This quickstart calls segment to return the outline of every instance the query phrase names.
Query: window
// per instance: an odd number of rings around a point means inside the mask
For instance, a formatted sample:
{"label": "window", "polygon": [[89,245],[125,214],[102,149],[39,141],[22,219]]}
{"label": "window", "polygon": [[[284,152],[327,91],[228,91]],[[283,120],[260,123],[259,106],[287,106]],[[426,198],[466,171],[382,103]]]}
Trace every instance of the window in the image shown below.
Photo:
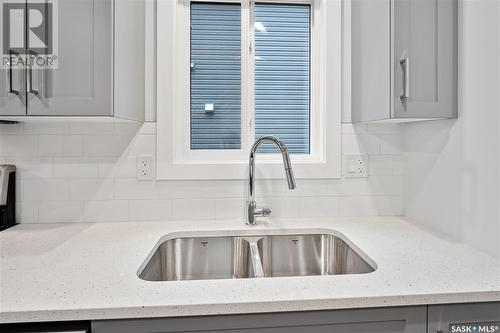
{"label": "window", "polygon": [[[241,149],[241,31],[255,35],[254,69],[246,68],[250,71],[254,70],[254,90],[245,92],[254,102],[255,139],[267,135],[276,135],[284,141],[292,154],[310,154],[309,139],[310,125],[309,121],[310,67],[310,4],[295,4],[256,3],[254,9],[254,31],[241,29],[241,8],[240,4],[221,3],[191,2],[191,34],[190,38],[191,72],[191,149]],[[273,145],[263,145],[260,152],[276,152]]]}
{"label": "window", "polygon": [[[158,175],[160,179],[244,179],[249,150],[255,139],[265,135],[275,135],[283,140],[291,152],[296,176],[300,178],[334,178],[340,175],[341,35],[341,7],[339,3],[322,0],[270,0],[266,1],[236,0],[221,0],[203,1],[176,0],[158,3],[158,78],[157,91],[158,113]],[[259,161],[266,166],[257,168],[261,176],[281,179],[280,158],[274,145],[262,145],[259,150]]]}
{"label": "window", "polygon": [[[309,154],[310,150],[310,34],[310,5],[299,5],[256,3],[255,8],[255,129],[257,138],[266,135],[276,135],[286,143],[291,154]],[[262,150],[266,152],[275,152],[275,146],[263,146]]]}
{"label": "window", "polygon": [[191,149],[241,149],[241,8],[239,4],[195,2],[191,4],[191,32],[190,36],[191,48],[190,78],[191,128]]}

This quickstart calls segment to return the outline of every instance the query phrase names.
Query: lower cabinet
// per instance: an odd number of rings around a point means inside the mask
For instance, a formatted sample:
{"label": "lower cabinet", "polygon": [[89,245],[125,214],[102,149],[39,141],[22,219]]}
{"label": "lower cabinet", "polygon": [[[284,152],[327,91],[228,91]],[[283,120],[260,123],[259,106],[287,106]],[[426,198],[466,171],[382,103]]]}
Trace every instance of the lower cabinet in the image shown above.
{"label": "lower cabinet", "polygon": [[464,332],[477,333],[500,333],[500,302],[478,303],[420,306],[396,307],[361,309],[252,314],[150,319],[108,320],[73,323],[40,323],[0,325],[0,333],[18,333],[22,332],[39,333],[83,333],[87,332],[98,333],[171,333],[175,332],[236,333],[373,333],[460,333]]}
{"label": "lower cabinet", "polygon": [[428,307],[428,333],[443,333],[466,332],[477,333],[481,332],[488,333],[500,332],[500,302],[492,303],[475,303],[461,304],[439,305],[433,305]]}
{"label": "lower cabinet", "polygon": [[382,308],[368,309],[340,310],[299,312],[238,315],[153,319],[96,321],[92,323],[92,333],[159,333],[180,332],[261,333],[375,333],[426,333],[426,326],[427,306],[422,306],[412,307]]}

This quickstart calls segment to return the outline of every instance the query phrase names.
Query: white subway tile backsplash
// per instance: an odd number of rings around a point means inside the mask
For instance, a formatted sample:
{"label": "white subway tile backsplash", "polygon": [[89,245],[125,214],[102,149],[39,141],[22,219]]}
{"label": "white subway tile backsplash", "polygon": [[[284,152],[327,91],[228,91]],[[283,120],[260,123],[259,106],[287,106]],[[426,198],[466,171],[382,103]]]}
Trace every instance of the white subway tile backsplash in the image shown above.
{"label": "white subway tile backsplash", "polygon": [[399,216],[403,215],[403,210],[404,212],[402,198],[401,196],[384,196],[382,197],[378,197],[379,204],[380,210],[380,215],[385,216]]}
{"label": "white subway tile backsplash", "polygon": [[38,156],[64,157],[65,156],[83,156],[83,136],[75,135],[40,135],[38,138]]}
{"label": "white subway tile backsplash", "polygon": [[169,200],[131,200],[130,203],[130,221],[167,221],[172,219],[172,202]]}
{"label": "white subway tile backsplash", "polygon": [[54,158],[54,177],[59,178],[97,178],[99,173],[98,170],[98,164],[97,160],[93,159],[77,158]]}
{"label": "white subway tile backsplash", "polygon": [[166,182],[144,181],[138,181],[134,179],[115,179],[114,184],[115,199],[127,199],[132,200],[137,199],[142,200],[146,199],[169,198],[170,196],[168,195],[167,188],[168,184]]}
{"label": "white subway tile backsplash", "polygon": [[41,223],[50,223],[79,222],[83,222],[83,209],[84,203],[81,201],[40,201],[38,204],[38,221]]}
{"label": "white subway tile backsplash", "polygon": [[69,200],[68,180],[58,179],[27,179],[23,181],[23,200],[31,201],[35,200],[56,201]]}
{"label": "white subway tile backsplash", "polygon": [[84,222],[114,222],[129,221],[129,202],[120,200],[105,200],[103,201],[88,201],[84,203]]}
{"label": "white subway tile backsplash", "polygon": [[172,201],[173,217],[174,220],[194,220],[215,219],[215,200],[211,199],[175,199]]}
{"label": "white subway tile backsplash", "polygon": [[123,135],[86,135],[84,138],[84,156],[97,156],[110,157],[121,156],[127,153],[130,144],[134,137],[130,135]]}
{"label": "white subway tile backsplash", "polygon": [[299,216],[300,198],[290,197],[282,198],[284,197],[278,198],[260,198],[259,196],[257,203],[260,206],[267,206],[271,209],[272,213],[271,212],[271,217],[278,218],[291,218]]}
{"label": "white subway tile backsplash", "polygon": [[404,175],[403,174],[403,165],[402,158],[398,155],[394,155],[393,158],[393,175],[398,176]]}
{"label": "white subway tile backsplash", "polygon": [[24,128],[23,126],[24,133],[31,134],[67,134],[69,131],[69,124],[65,122],[59,121],[53,122],[55,121],[39,121],[35,122],[28,122],[24,123]]}
{"label": "white subway tile backsplash", "polygon": [[38,201],[17,201],[16,204],[16,223],[34,223],[38,222]]}
{"label": "white subway tile backsplash", "polygon": [[101,158],[98,163],[98,173],[100,178],[136,178],[136,156],[124,156],[126,157],[106,158]]}
{"label": "white subway tile backsplash", "polygon": [[[255,185],[255,189],[258,196],[263,197],[291,197],[314,196],[327,196],[329,191],[329,182],[322,179],[301,179],[297,180],[297,186],[294,190],[290,190],[285,179],[276,180],[262,179],[257,179]],[[241,183],[240,188],[246,190],[246,183]],[[246,196],[246,191],[242,193]]]}
{"label": "white subway tile backsplash", "polygon": [[235,219],[245,221],[246,217],[246,209],[247,200],[243,198],[228,198],[226,199],[219,199],[215,200],[216,210],[216,219],[224,220],[227,219]]}
{"label": "white subway tile backsplash", "polygon": [[397,196],[402,194],[403,185],[403,181],[402,177],[398,176],[379,176],[375,177],[371,177],[369,180],[371,192],[371,195],[384,195]]}
{"label": "white subway tile backsplash", "polygon": [[18,158],[7,158],[6,161],[7,163],[16,165],[16,176],[20,179],[43,179],[52,178],[54,174],[53,158],[24,157],[20,157]]}
{"label": "white subway tile backsplash", "polygon": [[[136,176],[136,155],[156,155],[156,123],[152,122],[141,124],[130,122],[61,121],[54,123],[27,123],[10,126],[0,125],[0,163],[7,162],[18,166],[17,188],[17,219],[23,223],[48,222],[157,221],[200,219],[233,219],[244,222],[248,187],[246,180],[210,181],[137,181]],[[269,205],[273,212],[272,217],[316,217],[402,214],[401,195],[402,191],[401,142],[401,130],[399,125],[342,124],[342,144],[344,153],[369,153],[369,178],[355,179],[297,179],[297,189],[289,191],[284,179],[256,179],[256,194],[259,205]]]}
{"label": "white subway tile backsplash", "polygon": [[300,199],[300,216],[305,218],[309,217],[314,218],[318,218],[335,216],[339,216],[339,205],[340,199],[337,197],[305,197]]}
{"label": "white subway tile backsplash", "polygon": [[379,154],[380,152],[380,140],[379,136],[375,135],[366,135],[346,134],[342,136],[342,152],[345,154],[353,153],[358,154],[358,153]]}
{"label": "white subway tile backsplash", "polygon": [[328,192],[330,196],[367,196],[371,195],[373,191],[372,186],[369,181],[369,179],[344,179],[340,180],[336,180],[330,181],[331,185]]}
{"label": "white subway tile backsplash", "polygon": [[176,181],[168,183],[169,194],[173,197],[178,198],[212,198],[216,197],[220,198],[235,197],[246,197],[248,192],[245,181],[239,181],[232,180],[228,181]]}
{"label": "white subway tile backsplash", "polygon": [[0,156],[7,157],[9,156],[14,157],[31,157],[36,156],[37,148],[37,135],[21,135],[13,134],[11,135],[0,135]]}
{"label": "white subway tile backsplash", "polygon": [[393,175],[393,157],[390,155],[372,155],[369,159],[369,175],[373,176],[382,175]]}
{"label": "white subway tile backsplash", "polygon": [[106,121],[102,122],[98,121],[76,121],[69,124],[69,133],[74,134],[114,134],[115,130],[115,123]]}
{"label": "white subway tile backsplash", "polygon": [[401,154],[402,150],[402,143],[401,136],[397,135],[382,135],[380,136],[381,144],[381,153],[384,154],[392,154],[397,155]]}
{"label": "white subway tile backsplash", "polygon": [[104,200],[113,199],[114,195],[114,183],[112,179],[108,180],[100,179],[71,179],[69,185],[69,196],[70,200]]}
{"label": "white subway tile backsplash", "polygon": [[133,179],[115,179],[115,191],[117,198],[131,199],[138,198],[146,199],[163,198],[175,198],[179,199],[183,198],[187,199],[210,198],[244,197],[247,193],[244,181],[152,181],[137,181]]}
{"label": "white subway tile backsplash", "polygon": [[376,197],[343,197],[339,199],[340,203],[339,213],[340,216],[370,216],[379,215],[379,209]]}
{"label": "white subway tile backsplash", "polygon": [[137,135],[133,140],[130,147],[128,154],[133,156],[142,155],[147,155],[156,156],[156,136],[152,135]]}

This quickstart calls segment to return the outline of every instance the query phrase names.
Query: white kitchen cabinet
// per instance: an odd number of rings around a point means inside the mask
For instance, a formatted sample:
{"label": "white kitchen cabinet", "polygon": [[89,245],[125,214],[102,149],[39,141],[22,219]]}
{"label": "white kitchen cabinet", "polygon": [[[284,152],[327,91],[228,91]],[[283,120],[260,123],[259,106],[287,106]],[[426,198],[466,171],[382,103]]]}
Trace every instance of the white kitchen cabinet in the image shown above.
{"label": "white kitchen cabinet", "polygon": [[352,117],[353,122],[390,121],[397,122],[452,118],[457,118],[457,15],[458,0],[353,0],[351,9],[352,15],[351,25],[352,49],[351,69]]}
{"label": "white kitchen cabinet", "polygon": [[58,64],[58,69],[32,69],[32,91],[28,91],[27,115],[60,116],[84,115],[89,116],[111,116],[112,104],[112,43],[113,39],[112,22],[112,2],[95,0],[58,1],[58,23],[59,27]]}
{"label": "white kitchen cabinet", "polygon": [[[58,46],[57,50],[58,64],[57,68],[30,68],[30,66],[12,71],[14,80],[11,88],[10,81],[10,69],[4,69],[0,73],[6,80],[0,80],[0,119],[9,119],[11,115],[16,120],[28,120],[37,116],[75,116],[112,117],[140,121],[144,121],[144,49],[145,5],[143,1],[127,0],[73,0],[57,2]],[[11,93],[12,88],[20,93]],[[33,51],[28,49],[27,54]]]}
{"label": "white kitchen cabinet", "polygon": [[22,116],[26,115],[26,93],[18,88],[25,85],[22,71],[11,68],[0,68],[0,79],[0,90],[0,116],[4,115],[17,116]]}
{"label": "white kitchen cabinet", "polygon": [[[15,58],[16,54],[14,51],[10,50],[4,55],[2,44],[2,50],[0,50],[2,57],[2,63],[6,60],[5,66],[0,66],[0,115],[12,115],[17,116],[26,114],[26,107],[25,78],[24,71],[15,68],[10,62],[9,57]],[[0,24],[0,35],[2,39],[5,33],[4,28],[4,24]],[[4,14],[5,6],[0,6],[0,17],[3,18]],[[23,27],[21,26],[16,26],[11,24],[11,26],[18,30],[22,31]],[[24,9],[26,6],[24,3]],[[7,59],[3,58],[7,56]]]}

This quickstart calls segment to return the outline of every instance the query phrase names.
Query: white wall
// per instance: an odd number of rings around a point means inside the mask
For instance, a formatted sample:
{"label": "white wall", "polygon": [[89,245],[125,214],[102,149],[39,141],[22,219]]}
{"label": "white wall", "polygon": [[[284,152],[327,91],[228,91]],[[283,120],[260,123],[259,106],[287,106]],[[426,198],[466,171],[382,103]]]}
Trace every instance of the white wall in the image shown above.
{"label": "white wall", "polygon": [[[238,219],[243,222],[244,203],[246,199],[245,181],[136,181],[135,165],[137,155],[154,155],[156,150],[156,124],[151,122],[140,125],[117,123],[56,122],[52,123],[25,123],[14,126],[0,125],[0,163],[6,162],[18,165],[18,221],[23,223],[131,221],[203,219]],[[400,215],[402,211],[401,186],[402,182],[400,156],[402,139],[400,126],[360,125],[355,128],[346,124],[343,128],[343,150],[347,153],[365,152],[371,155],[371,174],[368,179],[348,180],[297,180],[297,190],[289,192],[285,180],[257,181],[257,199],[260,204],[270,204],[274,217],[308,217],[386,215]]]}
{"label": "white wall", "polygon": [[419,225],[442,233],[496,256],[500,258],[500,77],[500,1],[492,0],[466,0],[461,3],[459,35],[460,74],[459,95],[459,119],[455,121],[440,121],[418,124],[405,125],[404,163],[406,175],[404,183],[404,191],[406,215]]}
{"label": "white wall", "polygon": [[[136,155],[156,155],[155,70],[155,1],[146,1],[146,8],[146,82],[146,119],[151,121],[142,125],[102,122],[74,122],[26,123],[13,126],[0,125],[0,163],[7,162],[18,166],[17,219],[22,223],[129,221],[200,219],[243,219],[246,196],[246,181],[136,181],[135,176]],[[289,191],[284,180],[258,181],[256,192],[259,204],[270,204],[274,217],[308,217],[386,215],[402,215],[402,185],[401,164],[402,128],[398,125],[357,125],[343,124],[342,129],[342,149],[344,153],[368,153],[370,157],[370,175],[369,179],[319,180],[297,180],[297,190]],[[349,108],[348,102],[344,107]]]}

